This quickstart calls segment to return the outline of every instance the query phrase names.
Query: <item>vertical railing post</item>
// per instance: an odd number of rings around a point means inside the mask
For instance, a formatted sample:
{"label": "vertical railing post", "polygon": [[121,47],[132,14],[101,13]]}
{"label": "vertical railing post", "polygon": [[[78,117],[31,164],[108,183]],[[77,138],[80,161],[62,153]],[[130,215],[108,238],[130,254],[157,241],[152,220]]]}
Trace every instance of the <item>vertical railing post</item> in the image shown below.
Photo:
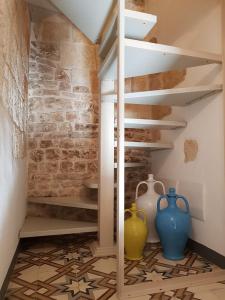
{"label": "vertical railing post", "polygon": [[[100,164],[99,169],[99,195],[98,193],[99,201],[99,245],[102,250],[108,248],[114,248],[114,103],[107,103],[101,102],[100,114],[101,118],[100,123],[100,147],[99,160]],[[114,81],[108,80],[102,80],[101,85],[101,94],[112,92],[114,89]],[[107,253],[104,254],[108,255]]]}
{"label": "vertical railing post", "polygon": [[125,0],[118,0],[118,43],[117,76],[117,123],[117,161],[118,165],[117,172],[117,266],[117,293],[119,298],[121,298],[122,292],[124,285],[124,208],[125,186],[124,163],[125,152],[124,147],[124,108],[125,70],[125,15],[124,17],[125,9]]}
{"label": "vertical railing post", "polygon": [[91,249],[94,256],[106,256],[115,254],[114,235],[114,103],[102,102],[102,94],[107,93],[112,93],[114,90],[114,80],[104,80],[104,78],[101,78],[101,95],[99,105],[100,110],[99,143],[99,179],[98,202],[98,242],[94,242],[91,246]]}

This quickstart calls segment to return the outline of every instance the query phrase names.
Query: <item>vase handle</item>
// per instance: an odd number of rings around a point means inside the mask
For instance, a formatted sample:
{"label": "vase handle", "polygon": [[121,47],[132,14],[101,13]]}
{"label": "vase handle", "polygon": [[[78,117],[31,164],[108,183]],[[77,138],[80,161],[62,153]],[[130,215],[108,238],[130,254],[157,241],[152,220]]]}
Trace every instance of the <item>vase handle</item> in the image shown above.
{"label": "vase handle", "polygon": [[162,187],[164,196],[166,194],[165,187],[163,183],[164,182],[159,181],[155,181],[154,184],[160,184]]}
{"label": "vase handle", "polygon": [[125,215],[126,213],[127,212],[128,212],[132,214],[131,210],[129,209],[125,209],[124,212]]}
{"label": "vase handle", "polygon": [[136,194],[135,199],[136,201],[138,197],[138,193],[140,185],[145,184],[147,185],[147,182],[145,181],[141,181],[143,182],[139,182],[136,188]]}
{"label": "vase handle", "polygon": [[161,211],[160,204],[160,203],[162,199],[166,199],[168,202],[167,197],[166,195],[161,195],[158,200],[157,203],[157,212],[160,212]]}
{"label": "vase handle", "polygon": [[144,217],[144,221],[143,219],[145,226],[147,223],[147,216],[145,211],[143,210],[139,210],[136,212],[139,212],[143,213]]}
{"label": "vase handle", "polygon": [[178,195],[177,196],[177,200],[180,199],[181,199],[185,202],[186,208],[186,209],[185,213],[189,213],[190,211],[189,204],[187,200],[184,196]]}

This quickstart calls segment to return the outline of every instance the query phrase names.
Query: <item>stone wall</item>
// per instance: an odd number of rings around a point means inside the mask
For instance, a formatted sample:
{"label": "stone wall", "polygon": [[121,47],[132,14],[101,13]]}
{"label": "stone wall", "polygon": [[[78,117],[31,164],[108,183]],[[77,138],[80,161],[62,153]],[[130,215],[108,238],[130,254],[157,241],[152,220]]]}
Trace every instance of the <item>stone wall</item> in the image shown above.
{"label": "stone wall", "polygon": [[97,172],[97,147],[98,125],[98,90],[96,46],[90,43],[88,39],[62,16],[57,14],[45,18],[41,23],[32,23],[32,33],[30,55],[29,94],[29,141],[28,145],[29,153],[29,196],[68,196],[85,192],[82,182],[87,177]]}
{"label": "stone wall", "polygon": [[1,18],[0,22],[1,28],[0,51],[0,83],[1,99],[0,103],[7,112],[13,125],[13,147],[12,151],[15,158],[24,158],[26,154],[25,139],[27,115],[27,104],[28,82],[28,64],[29,42],[29,11],[26,2],[22,0],[18,3],[18,1],[10,0],[9,1],[1,0],[0,3],[0,14]]}
{"label": "stone wall", "polygon": [[26,210],[27,172],[25,144],[26,132],[27,106],[27,91],[29,36],[29,13],[26,1],[22,0],[0,0],[0,234],[0,265],[0,289],[10,266],[19,241],[19,232],[24,221]]}
{"label": "stone wall", "polygon": [[[28,196],[35,197],[87,195],[96,197],[96,191],[91,191],[82,184],[85,179],[97,177],[98,171],[98,129],[99,117],[98,112],[99,94],[97,46],[93,44],[74,26],[62,15],[54,12],[41,12],[41,17],[38,17],[37,9],[33,7],[31,11],[35,12],[35,19],[32,24],[32,33],[30,45],[29,100],[29,138],[28,142],[29,162],[29,175]],[[126,154],[126,161],[133,162],[145,162],[146,168],[126,169],[126,198],[128,203],[134,199],[134,193],[137,182],[144,179],[150,171],[150,152],[145,150],[128,150]],[[179,80],[168,80],[169,76],[173,78],[175,74],[165,73],[133,78],[126,81],[126,91],[141,91],[149,89],[158,89],[175,85],[184,76],[183,72],[178,76]],[[70,218],[77,217],[83,219],[93,217],[93,212],[77,209],[73,210],[45,205],[29,205],[29,214],[36,215],[45,215]],[[171,112],[169,107],[126,105],[126,117],[159,119]],[[139,141],[152,142],[160,139],[160,132],[156,130],[126,130],[126,139],[132,141]],[[128,0],[127,8],[144,11],[144,0]]]}
{"label": "stone wall", "polygon": [[[34,197],[88,195],[93,193],[82,184],[84,180],[91,177],[97,177],[98,169],[98,118],[99,84],[97,76],[98,66],[97,47],[90,42],[80,31],[61,15],[51,12],[45,13],[43,17],[39,18],[35,13],[35,20],[32,24],[32,32],[30,46],[29,101],[29,138],[28,142],[29,162],[29,175],[28,196]],[[56,207],[50,207],[46,205],[29,205],[29,214],[57,216],[71,218],[75,215],[84,219],[87,212],[78,209],[74,210],[64,208],[63,210]],[[132,179],[138,181],[144,178],[148,172],[149,152],[132,150],[126,153],[126,160],[135,162],[144,161],[147,167],[143,176],[143,170],[128,171],[126,175],[131,186]],[[156,137],[150,132],[138,130],[134,132],[128,130],[126,135],[129,140],[139,140],[152,141]],[[143,9],[143,1],[136,1],[138,9]],[[36,8],[32,7],[33,13]],[[128,185],[127,191],[131,190]]]}

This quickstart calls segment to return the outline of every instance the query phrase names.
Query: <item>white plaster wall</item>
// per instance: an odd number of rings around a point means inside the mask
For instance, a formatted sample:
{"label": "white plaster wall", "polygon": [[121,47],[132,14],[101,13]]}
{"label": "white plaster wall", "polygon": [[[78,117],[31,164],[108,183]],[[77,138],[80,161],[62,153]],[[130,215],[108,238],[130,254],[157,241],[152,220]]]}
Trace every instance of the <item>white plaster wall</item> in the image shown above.
{"label": "white plaster wall", "polygon": [[26,208],[26,188],[27,190],[26,177],[27,169],[25,160],[15,160],[12,155],[12,138],[13,130],[11,121],[7,113],[3,108],[0,102],[0,259],[1,257],[0,266],[0,287],[1,287],[6,275],[12,259],[19,241],[18,236],[19,231],[24,221]]}
{"label": "white plaster wall", "polygon": [[[166,178],[175,181],[179,188],[179,182],[197,183],[200,184],[202,191],[202,199],[195,198],[196,201],[203,201],[201,208],[205,213],[204,222],[192,217],[192,238],[223,255],[225,255],[225,246],[224,231],[225,225],[224,156],[224,94],[221,93],[184,108],[173,108],[173,112],[170,118],[185,119],[188,123],[188,128],[171,133],[167,131],[163,132],[162,139],[174,141],[174,151],[168,151],[154,152],[152,155],[152,163],[154,172],[158,178]],[[222,53],[221,12],[221,2],[217,0],[147,0],[147,10],[151,13],[158,15],[158,26],[155,28],[154,35],[158,37],[158,42],[189,49],[206,51],[218,53]],[[194,68],[188,70],[186,80],[180,86],[187,86],[212,83],[222,83],[222,70],[221,66],[212,65],[204,67]],[[184,163],[184,141],[187,139],[194,139],[198,141],[199,151],[197,158],[194,162]],[[197,207],[199,203],[194,203]]]}

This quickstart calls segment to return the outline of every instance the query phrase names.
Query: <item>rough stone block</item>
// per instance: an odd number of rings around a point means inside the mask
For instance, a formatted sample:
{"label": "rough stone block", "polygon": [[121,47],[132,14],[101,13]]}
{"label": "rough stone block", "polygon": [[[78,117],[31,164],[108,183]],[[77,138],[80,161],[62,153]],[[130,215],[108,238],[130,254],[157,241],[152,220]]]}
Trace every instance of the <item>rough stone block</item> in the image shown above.
{"label": "rough stone block", "polygon": [[30,153],[30,159],[35,162],[40,162],[42,161],[44,157],[44,153],[43,151],[38,149],[39,150],[32,150]]}
{"label": "rough stone block", "polygon": [[47,160],[59,160],[61,155],[60,150],[58,149],[46,149],[45,155]]}
{"label": "rough stone block", "polygon": [[49,148],[53,146],[53,142],[50,140],[41,140],[40,143],[40,148]]}
{"label": "rough stone block", "polygon": [[68,22],[62,23],[64,22],[57,23],[59,22],[45,22],[47,21],[43,22],[42,27],[41,38],[42,42],[58,42],[59,40],[62,41],[70,41],[71,39],[71,26]]}
{"label": "rough stone block", "polygon": [[83,44],[74,43],[61,43],[60,46],[60,51],[61,57],[60,66],[63,68],[75,68],[83,69],[81,68],[96,70],[96,67],[97,69],[95,54],[96,56],[95,50],[95,46],[91,46]]}

